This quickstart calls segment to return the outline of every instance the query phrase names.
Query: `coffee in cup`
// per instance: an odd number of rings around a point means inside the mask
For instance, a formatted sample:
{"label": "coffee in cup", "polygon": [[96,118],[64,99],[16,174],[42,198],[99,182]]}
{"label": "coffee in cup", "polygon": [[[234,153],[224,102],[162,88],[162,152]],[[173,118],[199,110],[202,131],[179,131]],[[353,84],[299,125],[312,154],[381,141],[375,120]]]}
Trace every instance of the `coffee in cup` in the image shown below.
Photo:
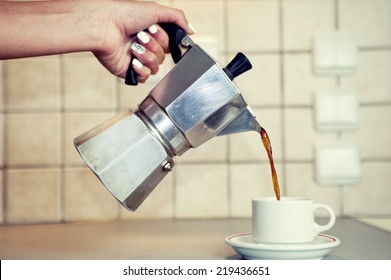
{"label": "coffee in cup", "polygon": [[[252,214],[253,236],[253,241],[257,243],[280,243],[284,244],[305,243],[313,242],[318,234],[331,228],[335,222],[335,213],[328,205],[315,203],[310,199],[295,197],[281,197],[280,201],[274,197],[268,197],[264,198],[256,198],[252,200]],[[319,209],[323,209],[327,211],[329,215],[329,220],[327,224],[323,225],[318,224],[315,220],[315,212]]]}

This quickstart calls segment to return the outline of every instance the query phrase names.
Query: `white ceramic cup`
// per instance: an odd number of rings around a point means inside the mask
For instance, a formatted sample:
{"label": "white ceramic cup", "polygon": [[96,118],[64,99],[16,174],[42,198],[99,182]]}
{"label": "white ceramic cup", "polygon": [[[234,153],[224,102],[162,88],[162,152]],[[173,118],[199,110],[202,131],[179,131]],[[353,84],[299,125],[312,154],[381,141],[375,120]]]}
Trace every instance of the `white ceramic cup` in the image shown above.
{"label": "white ceramic cup", "polygon": [[[281,197],[280,202],[274,197],[256,198],[252,200],[252,212],[253,240],[257,243],[281,243],[285,244],[300,243],[308,243],[313,242],[318,234],[331,228],[335,222],[335,214],[331,208],[324,204],[315,203],[310,199],[295,197]],[[321,225],[315,222],[315,211],[319,209],[325,209],[329,214],[329,220],[327,224]]]}

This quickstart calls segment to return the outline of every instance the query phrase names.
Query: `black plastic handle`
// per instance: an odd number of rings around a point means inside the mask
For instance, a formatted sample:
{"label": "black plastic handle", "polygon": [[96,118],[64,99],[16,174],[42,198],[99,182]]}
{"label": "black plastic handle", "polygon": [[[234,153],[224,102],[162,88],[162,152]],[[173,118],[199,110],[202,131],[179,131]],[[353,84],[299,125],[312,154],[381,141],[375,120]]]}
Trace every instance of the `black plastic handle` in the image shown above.
{"label": "black plastic handle", "polygon": [[[174,62],[177,63],[181,58],[182,54],[180,44],[183,38],[187,35],[184,30],[177,25],[172,23],[159,23],[160,27],[168,34],[169,40],[169,49]],[[134,57],[133,57],[127,71],[125,79],[125,84],[130,85],[138,85],[137,78],[137,73],[134,71],[132,63]]]}
{"label": "black plastic handle", "polygon": [[224,71],[230,79],[231,80],[232,80],[236,77],[249,70],[253,68],[252,67],[251,63],[248,59],[243,53],[239,52],[225,68],[223,69]]}

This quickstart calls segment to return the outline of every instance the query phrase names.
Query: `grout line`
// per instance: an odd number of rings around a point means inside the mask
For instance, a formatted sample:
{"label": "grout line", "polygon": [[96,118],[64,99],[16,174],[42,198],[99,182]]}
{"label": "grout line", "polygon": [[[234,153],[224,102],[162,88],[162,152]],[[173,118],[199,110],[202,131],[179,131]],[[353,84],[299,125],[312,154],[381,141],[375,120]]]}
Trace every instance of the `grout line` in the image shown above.
{"label": "grout line", "polygon": [[[173,174],[169,174],[172,178],[172,209],[171,216],[172,214],[172,219],[177,219],[177,214],[176,209],[177,209],[176,205],[177,203],[176,199],[177,187],[177,175],[176,167],[173,172],[170,172]],[[173,0],[170,0],[169,3],[171,7],[175,7],[174,6]],[[175,162],[176,166],[179,164]],[[179,163],[181,166],[183,163]]]}
{"label": "grout line", "polygon": [[227,215],[228,217],[232,217],[232,186],[231,175],[233,164],[229,163],[227,165],[226,163],[227,173],[227,201],[226,199],[227,206],[228,212],[227,210]]}
{"label": "grout line", "polygon": [[[13,170],[22,169],[28,169],[63,168],[88,168],[82,163],[79,164],[75,163],[70,163],[68,164],[44,164],[8,165],[5,164],[2,169],[4,170],[15,169]],[[315,161],[312,159],[288,159],[277,159],[273,162],[281,164],[310,164]],[[206,161],[188,162],[184,162],[176,163],[176,166],[181,165],[187,166],[198,165],[217,165],[228,164],[223,160],[221,161]],[[389,157],[382,158],[378,157],[367,157],[365,158],[361,158],[362,162],[371,163],[391,163],[391,158]],[[230,165],[241,164],[267,164],[270,162],[267,160],[248,160],[246,161],[243,160],[239,161],[232,161],[229,163]]]}
{"label": "grout line", "polygon": [[[340,76],[336,76],[335,79],[336,87],[340,87],[342,83],[342,77]],[[344,133],[340,130],[338,130],[337,132],[336,130],[337,138],[338,140],[342,140],[343,134]],[[338,108],[337,109],[338,111]]]}
{"label": "grout line", "polygon": [[119,78],[114,78],[114,83],[113,87],[115,99],[115,103],[114,108],[115,106],[115,112],[117,113],[121,111],[120,92],[120,82]]}
{"label": "grout line", "polygon": [[361,52],[372,51],[389,51],[391,50],[391,46],[362,46],[357,49]]}
{"label": "grout line", "polygon": [[[282,161],[281,159],[282,171],[282,175],[281,177],[284,184],[281,189],[284,195],[288,194],[287,193],[287,171],[286,164],[287,166],[286,153],[286,141],[287,141],[285,133],[285,129],[286,125],[285,120],[285,114],[286,106],[284,98],[285,87],[284,78],[285,78],[284,73],[284,50],[283,52],[284,44],[284,35],[283,37],[284,32],[283,23],[284,23],[283,18],[284,13],[283,8],[283,4],[282,0],[278,2],[279,7],[278,12],[279,10],[278,18],[279,16],[279,31],[280,47],[281,51],[280,56],[280,87],[281,109],[281,136],[282,140],[281,153]],[[275,162],[278,163],[278,161]]]}
{"label": "grout line", "polygon": [[3,172],[2,183],[2,219],[2,223],[5,224],[7,223],[6,215],[7,211],[7,179],[6,168],[5,168],[7,160],[7,138],[6,140],[7,122],[8,116],[5,109],[7,102],[6,96],[7,97],[6,87],[7,79],[5,62],[0,64],[2,74],[1,78],[3,82],[2,85],[2,103],[3,107],[2,112],[3,119],[2,117],[3,132],[1,137],[3,142],[2,153],[3,166],[1,168]]}
{"label": "grout line", "polygon": [[[246,51],[242,51],[245,52],[247,56],[248,55],[272,55],[270,54],[279,55],[283,55],[290,54],[288,55],[303,54],[312,54],[312,49],[282,49],[280,50],[266,50],[250,51],[252,50]],[[380,51],[389,51],[391,50],[391,46],[359,46],[358,50],[361,52]],[[237,51],[233,50],[228,50],[222,54],[224,55],[228,55],[230,56],[237,53]]]}
{"label": "grout line", "polygon": [[339,0],[334,0],[334,25],[336,26],[334,26],[337,31],[339,31],[340,27],[339,16]]}
{"label": "grout line", "polygon": [[58,59],[58,88],[60,107],[59,105],[60,117],[60,135],[59,139],[60,143],[59,150],[60,148],[60,162],[59,166],[60,176],[59,180],[60,188],[60,206],[59,204],[60,212],[60,222],[64,223],[65,221],[65,162],[65,147],[64,143],[65,131],[65,95],[64,72],[64,58],[61,54]]}
{"label": "grout line", "polygon": [[[254,109],[311,109],[313,106],[313,104],[282,104],[280,105],[256,105],[250,106]],[[17,114],[21,115],[26,114],[34,114],[38,113],[45,114],[54,114],[59,112],[58,110],[54,109],[37,108],[35,109],[13,109],[9,110],[5,109],[4,110],[3,114]],[[59,113],[113,113],[113,108],[88,108],[86,109],[63,109]],[[391,101],[374,101],[372,102],[361,102],[360,105],[363,106],[391,106]],[[282,56],[280,60],[281,65],[284,65]],[[120,108],[119,111],[127,110],[124,108]],[[281,96],[283,96],[283,92],[281,89]],[[283,72],[279,73],[283,75]],[[283,80],[280,82],[283,83]],[[114,111],[116,110],[114,107]]]}
{"label": "grout line", "polygon": [[176,199],[177,187],[177,169],[174,169],[173,174],[171,174],[172,178],[172,213],[172,217],[173,219],[177,219],[177,213],[176,209],[177,209],[176,205],[177,203]]}
{"label": "grout line", "polygon": [[[121,105],[120,98],[120,79],[116,77],[111,78],[113,79],[112,90],[114,91],[113,96],[114,94],[114,111],[116,114],[120,112]],[[122,205],[120,204],[118,204],[116,208],[116,216],[115,220],[121,220],[121,211]]]}
{"label": "grout line", "polygon": [[[232,183],[230,173],[231,175],[232,170],[231,153],[230,154],[231,148],[231,137],[227,135],[226,144],[227,142],[226,149],[226,158],[225,160],[227,168],[227,197],[226,201],[227,205],[227,210],[228,208],[227,215],[228,217],[232,217]],[[224,36],[225,40],[223,43],[224,46],[223,57],[224,55],[226,60],[228,57],[228,48],[229,48],[228,44],[229,40],[228,23],[228,5],[227,1],[224,1],[223,4],[224,12],[223,16],[224,32]]]}
{"label": "grout line", "polygon": [[172,174],[168,174],[167,177],[170,176],[170,177],[166,179],[171,180],[171,185],[170,187],[172,188],[171,197],[171,210],[169,216],[172,220],[173,219],[176,217],[176,201],[175,197],[176,193],[176,169],[175,169],[170,173]]}
{"label": "grout line", "polygon": [[[335,0],[334,3],[334,20],[335,28],[337,32],[340,31],[339,12],[339,0]],[[337,186],[337,187],[339,190],[340,194],[340,198],[341,198],[339,207],[340,215],[343,216],[344,214],[344,199],[343,192],[344,186],[342,185]],[[340,76],[336,76],[335,81],[336,79],[336,86],[339,87],[342,85],[342,77]],[[337,131],[337,138],[338,140],[342,140],[343,136],[343,134],[341,130]]]}
{"label": "grout line", "polygon": [[344,211],[345,213],[344,196],[344,187],[343,185],[339,187],[340,191],[340,195],[341,199],[340,204],[340,216],[344,216],[345,215]]}

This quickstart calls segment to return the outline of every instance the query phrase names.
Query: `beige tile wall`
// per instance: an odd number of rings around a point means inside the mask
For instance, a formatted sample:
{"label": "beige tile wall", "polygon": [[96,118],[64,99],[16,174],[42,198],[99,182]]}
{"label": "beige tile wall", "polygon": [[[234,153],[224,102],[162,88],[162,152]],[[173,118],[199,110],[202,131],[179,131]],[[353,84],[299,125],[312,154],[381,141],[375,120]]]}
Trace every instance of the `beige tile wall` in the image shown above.
{"label": "beige tile wall", "polygon": [[[252,60],[253,70],[236,79],[239,88],[271,138],[277,171],[284,195],[312,197],[316,201],[329,204],[339,216],[390,216],[391,176],[391,0],[168,0],[158,2],[183,9],[197,30],[194,40],[202,42],[214,41],[218,60],[224,65],[240,50]],[[134,214],[124,210],[83,163],[72,145],[73,138],[125,108],[134,108],[172,66],[169,56],[160,72],[147,83],[136,87],[128,87],[107,72],[91,54],[84,53],[16,60],[0,61],[0,153],[0,224],[47,223],[125,219],[247,217],[251,215],[251,197],[273,195],[269,164],[259,136],[253,132],[216,138],[178,158],[174,169]],[[359,91],[360,113],[359,129],[350,132],[323,133],[316,131],[314,123],[314,91],[319,88],[339,85],[351,85]],[[356,75],[343,77],[318,77],[312,73],[312,39],[317,32],[351,31],[357,36],[359,44],[359,65]],[[340,139],[352,140],[358,144],[361,158],[362,178],[357,185],[321,186],[314,179],[314,147],[316,143]]]}
{"label": "beige tile wall", "polygon": [[7,83],[5,83],[5,91],[7,94],[7,110],[14,112],[20,111],[35,110],[35,111],[48,110],[58,111],[60,107],[59,76],[59,62],[57,57],[50,56],[46,57],[33,58],[23,61],[23,67],[21,67],[21,62],[17,60],[9,61],[7,63]]}
{"label": "beige tile wall", "polygon": [[21,168],[19,169],[7,169],[5,174],[6,178],[5,182],[7,187],[6,194],[7,207],[5,213],[5,218],[8,223],[32,223],[55,222],[60,221],[62,213],[60,208],[61,206],[60,168]]}

